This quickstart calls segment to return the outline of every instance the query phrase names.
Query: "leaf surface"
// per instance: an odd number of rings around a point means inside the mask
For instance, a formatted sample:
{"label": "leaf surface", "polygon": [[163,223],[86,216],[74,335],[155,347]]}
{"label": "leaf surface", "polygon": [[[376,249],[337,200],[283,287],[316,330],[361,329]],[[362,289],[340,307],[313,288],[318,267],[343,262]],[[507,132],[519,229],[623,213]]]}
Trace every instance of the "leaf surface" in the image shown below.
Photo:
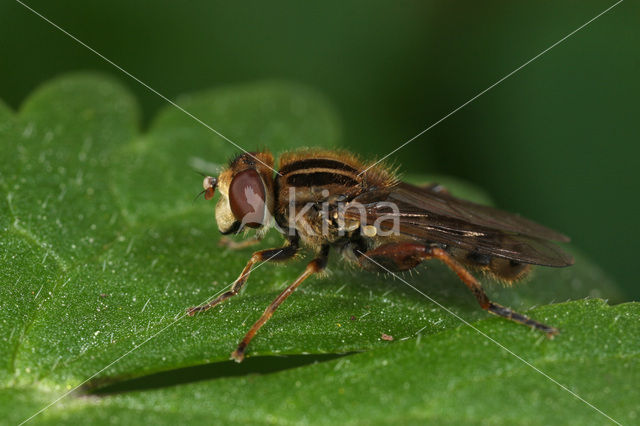
{"label": "leaf surface", "polygon": [[[548,342],[523,327],[493,318],[478,308],[472,296],[449,270],[431,263],[402,278],[460,317],[446,312],[400,280],[347,268],[333,253],[327,277],[309,280],[282,306],[252,342],[245,368],[226,361],[231,350],[272,299],[303,270],[307,256],[281,266],[259,265],[242,294],[209,312],[185,318],[185,308],[201,303],[230,286],[254,249],[232,251],[219,247],[211,202],[193,201],[202,180],[193,170],[211,173],[239,151],[231,143],[172,106],[162,111],[146,132],[139,130],[137,104],[120,85],[102,76],[78,74],[61,77],[38,89],[16,114],[0,104],[0,189],[0,216],[2,259],[0,298],[0,416],[19,422],[87,379],[94,390],[109,384],[133,391],[122,395],[83,396],[87,390],[67,396],[35,419],[45,423],[77,420],[133,422],[139,412],[160,423],[209,419],[213,411],[221,420],[261,422],[329,422],[342,419],[352,423],[434,420],[453,422],[511,419],[529,415],[534,408],[551,403],[547,417],[562,407],[583,407],[512,356],[505,353],[459,320],[471,321],[488,334],[605,405],[611,402],[594,394],[606,384],[612,394],[629,389],[631,374],[637,375],[638,307],[634,304],[610,307],[601,302],[580,300],[588,296],[620,301],[618,289],[599,269],[574,250],[576,265],[565,270],[538,268],[527,282],[508,288],[487,282],[488,293],[496,300],[519,310],[566,300],[579,301],[541,307],[531,312],[532,317],[563,329],[560,337]],[[276,153],[300,146],[340,146],[340,122],[324,98],[306,88],[278,81],[201,92],[177,100],[192,115],[250,151],[264,146]],[[418,176],[415,181],[442,181],[458,196],[486,202],[488,197],[471,185],[447,178]],[[155,390],[135,390],[138,382],[126,380],[138,377],[160,383]],[[278,247],[283,240],[272,231],[260,247]],[[605,382],[586,384],[588,367],[598,372]],[[610,409],[623,419],[630,419],[629,404]],[[503,397],[515,398],[507,413],[497,412]],[[517,394],[530,399],[530,407],[516,399]],[[382,338],[383,333],[394,337],[393,343]]]}

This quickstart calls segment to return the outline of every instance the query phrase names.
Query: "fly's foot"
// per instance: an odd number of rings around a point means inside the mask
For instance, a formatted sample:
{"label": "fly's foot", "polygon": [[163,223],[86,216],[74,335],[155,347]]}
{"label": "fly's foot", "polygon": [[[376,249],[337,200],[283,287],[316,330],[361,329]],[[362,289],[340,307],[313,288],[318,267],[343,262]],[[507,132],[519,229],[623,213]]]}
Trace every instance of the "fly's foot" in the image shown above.
{"label": "fly's foot", "polygon": [[232,352],[230,358],[235,361],[235,362],[240,363],[244,360],[245,352],[247,345],[243,340],[238,346],[236,350]]}
{"label": "fly's foot", "polygon": [[188,308],[187,310],[187,314],[190,316],[194,316],[196,313],[210,309],[212,306],[209,304],[205,304],[207,305],[202,305]]}

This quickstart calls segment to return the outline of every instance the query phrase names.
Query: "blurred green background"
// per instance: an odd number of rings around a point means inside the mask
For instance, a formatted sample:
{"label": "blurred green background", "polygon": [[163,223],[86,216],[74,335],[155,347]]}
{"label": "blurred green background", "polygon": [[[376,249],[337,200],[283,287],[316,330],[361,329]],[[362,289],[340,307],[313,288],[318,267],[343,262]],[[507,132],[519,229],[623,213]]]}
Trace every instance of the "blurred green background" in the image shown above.
{"label": "blurred green background", "polygon": [[[28,0],[24,2],[169,98],[200,89],[265,79],[291,80],[311,87],[329,97],[343,120],[344,142],[350,148],[373,157],[381,157],[438,120],[616,2],[612,1],[428,2],[247,2],[232,4],[228,2],[113,1],[105,2]],[[488,190],[500,207],[522,214],[570,235],[575,243],[621,283],[630,299],[640,299],[640,288],[635,277],[636,249],[640,234],[636,185],[640,176],[640,4],[627,0],[619,5],[399,151],[392,159],[406,172],[442,173],[465,178]],[[146,124],[165,102],[16,2],[4,0],[0,3],[0,98],[16,109],[37,85],[61,73],[78,70],[102,70],[120,79],[138,97]],[[261,145],[260,141],[237,140],[248,149]]]}

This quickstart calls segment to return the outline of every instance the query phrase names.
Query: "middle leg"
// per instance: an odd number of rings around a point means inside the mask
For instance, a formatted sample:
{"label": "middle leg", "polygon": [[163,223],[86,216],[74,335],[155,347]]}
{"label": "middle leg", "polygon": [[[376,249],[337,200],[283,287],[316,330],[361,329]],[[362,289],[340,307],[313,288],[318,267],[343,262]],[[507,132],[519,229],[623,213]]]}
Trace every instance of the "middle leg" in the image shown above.
{"label": "middle leg", "polygon": [[266,309],[258,320],[254,324],[239,344],[236,350],[231,354],[231,358],[238,362],[242,362],[247,346],[261,327],[268,321],[281,303],[292,294],[295,289],[305,280],[310,276],[323,270],[326,266],[328,260],[329,246],[327,245],[322,247],[320,255],[309,263],[302,274],[281,293]]}

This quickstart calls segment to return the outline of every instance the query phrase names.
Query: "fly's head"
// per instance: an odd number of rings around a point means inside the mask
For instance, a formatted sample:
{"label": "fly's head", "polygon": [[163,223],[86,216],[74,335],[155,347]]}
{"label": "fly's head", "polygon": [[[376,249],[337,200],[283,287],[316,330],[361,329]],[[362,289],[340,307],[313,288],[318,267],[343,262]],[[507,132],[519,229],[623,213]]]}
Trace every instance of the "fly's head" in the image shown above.
{"label": "fly's head", "polygon": [[204,192],[206,200],[213,198],[216,187],[220,194],[215,210],[216,221],[220,231],[223,235],[238,233],[247,227],[256,229],[260,232],[265,232],[272,223],[274,200],[273,157],[269,152],[261,152],[257,153],[245,153],[235,158],[220,174],[217,178],[206,176],[203,182]]}

